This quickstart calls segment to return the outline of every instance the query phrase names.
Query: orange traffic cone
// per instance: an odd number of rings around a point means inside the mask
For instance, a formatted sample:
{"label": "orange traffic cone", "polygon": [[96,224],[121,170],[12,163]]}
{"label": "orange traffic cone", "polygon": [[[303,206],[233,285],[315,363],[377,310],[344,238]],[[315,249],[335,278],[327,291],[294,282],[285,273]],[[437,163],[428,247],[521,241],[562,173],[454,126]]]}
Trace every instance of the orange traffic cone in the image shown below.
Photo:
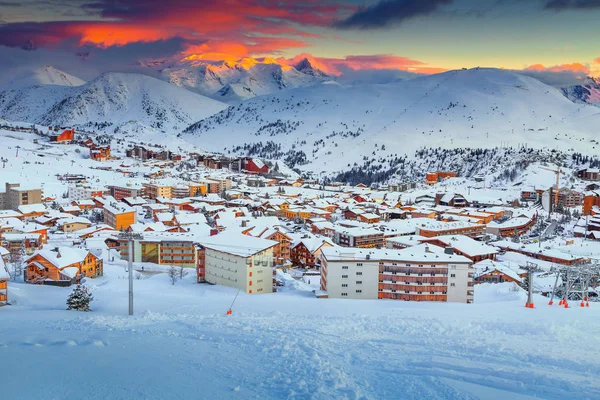
{"label": "orange traffic cone", "polygon": [[585,305],[583,301],[580,303],[580,307],[585,307]]}
{"label": "orange traffic cone", "polygon": [[567,301],[565,301],[564,304],[564,308],[569,308],[569,305]]}
{"label": "orange traffic cone", "polygon": [[528,308],[529,308],[529,304],[530,303],[526,302],[525,307]]}
{"label": "orange traffic cone", "polygon": [[586,302],[586,307],[589,307],[589,302]]}
{"label": "orange traffic cone", "polygon": [[552,306],[553,305],[553,301],[551,299],[548,303],[548,305]]}

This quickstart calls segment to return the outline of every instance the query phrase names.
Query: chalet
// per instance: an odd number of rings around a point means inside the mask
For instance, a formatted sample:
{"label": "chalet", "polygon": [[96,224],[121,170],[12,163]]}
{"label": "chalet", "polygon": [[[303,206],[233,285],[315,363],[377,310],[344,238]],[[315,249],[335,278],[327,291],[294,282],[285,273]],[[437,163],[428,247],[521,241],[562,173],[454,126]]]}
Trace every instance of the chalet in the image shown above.
{"label": "chalet", "polygon": [[74,133],[75,135],[74,129],[64,129],[63,132],[57,135],[51,135],[50,137],[50,141],[53,142],[61,143],[70,142],[74,140]]}
{"label": "chalet", "polygon": [[251,173],[262,174],[266,174],[270,171],[269,170],[268,166],[261,160],[256,158],[252,158],[245,160],[244,169],[249,172]]}
{"label": "chalet", "polygon": [[25,281],[28,283],[68,286],[74,283],[79,283],[82,277],[94,278],[103,275],[103,261],[91,253],[87,250],[73,247],[61,247],[54,250],[41,250],[32,256],[25,260]]}
{"label": "chalet", "polygon": [[380,222],[380,216],[377,214],[369,213],[365,213],[363,214],[359,214],[358,216],[358,220],[362,222],[372,224]]}
{"label": "chalet", "polygon": [[27,205],[20,205],[17,209],[22,215],[22,219],[27,220],[32,220],[43,215],[48,211],[44,204],[29,204]]}
{"label": "chalet", "polygon": [[76,200],[71,202],[71,206],[76,206],[82,211],[86,210],[89,211],[95,208],[95,203],[90,199],[86,199],[84,200]]}
{"label": "chalet", "polygon": [[585,180],[595,181],[599,181],[600,179],[600,169],[596,168],[586,168],[588,169],[583,169],[578,171],[577,174],[578,177]]}
{"label": "chalet", "polygon": [[90,149],[90,158],[95,161],[107,161],[111,156],[111,152],[110,145],[106,145],[108,146],[94,146],[96,147]]}
{"label": "chalet", "polygon": [[322,248],[334,245],[327,239],[323,239],[315,237],[307,237],[299,240],[299,241],[292,245],[290,254],[291,260],[293,265],[308,268],[315,268],[319,266],[319,258]]}
{"label": "chalet", "polygon": [[483,265],[478,269],[474,276],[474,281],[476,284],[487,283],[494,283],[513,282],[520,285],[522,282],[523,278],[519,272],[496,262],[491,262],[493,263]]}
{"label": "chalet", "polygon": [[59,220],[56,225],[60,230],[67,233],[70,232],[76,232],[81,230],[86,229],[92,226],[92,224],[87,218],[81,217],[73,217],[69,218],[64,218]]}
{"label": "chalet", "polygon": [[438,193],[436,196],[436,204],[444,206],[457,207],[464,207],[468,205],[468,201],[463,195],[454,193]]}
{"label": "chalet", "polygon": [[66,205],[60,207],[60,212],[70,214],[74,216],[78,216],[80,214],[81,210],[78,206],[74,206],[72,205],[66,206]]}
{"label": "chalet", "polygon": [[0,256],[0,306],[6,305],[8,302],[8,282],[10,278],[7,267],[3,259]]}
{"label": "chalet", "polygon": [[291,247],[292,239],[277,227],[265,229],[256,236],[265,239],[277,242],[278,244],[273,247],[273,260],[274,266],[279,267],[283,266],[290,262],[291,258]]}

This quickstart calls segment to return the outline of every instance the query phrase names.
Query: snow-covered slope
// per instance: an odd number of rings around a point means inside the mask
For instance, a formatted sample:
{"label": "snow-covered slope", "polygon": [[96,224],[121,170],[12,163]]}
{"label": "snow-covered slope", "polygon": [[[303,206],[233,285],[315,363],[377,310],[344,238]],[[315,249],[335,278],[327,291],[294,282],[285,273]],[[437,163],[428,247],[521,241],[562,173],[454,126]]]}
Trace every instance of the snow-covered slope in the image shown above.
{"label": "snow-covered slope", "polygon": [[600,106],[600,78],[588,77],[581,85],[577,85],[561,89],[565,96],[572,101],[578,103],[585,103]]}
{"label": "snow-covered slope", "polygon": [[532,78],[496,69],[475,69],[454,71],[386,85],[363,85],[359,86],[325,85],[282,92],[249,100],[191,126],[182,133],[182,137],[212,150],[260,155],[271,158],[285,158],[289,165],[304,165],[303,169],[331,173],[348,169],[355,163],[360,164],[371,158],[386,166],[395,155],[411,154],[420,147],[491,147],[503,145],[559,148],[566,151],[571,148],[587,153],[594,150],[597,128],[600,124],[600,115],[597,108],[573,103],[564,97],[560,91]]}
{"label": "snow-covered slope", "polygon": [[8,120],[32,122],[52,126],[75,126],[91,128],[96,131],[117,132],[131,132],[149,130],[171,133],[179,131],[194,121],[211,115],[224,109],[226,105],[222,103],[174,86],[154,78],[138,74],[107,73],[81,86],[68,88],[48,85],[8,91],[0,93],[0,117]]}
{"label": "snow-covered slope", "polygon": [[311,65],[308,60],[302,61],[298,66],[301,70],[279,63],[275,60],[267,58],[259,60],[251,58],[244,58],[235,63],[225,62],[210,62],[190,59],[176,62],[153,63],[145,64],[148,68],[157,69],[160,78],[177,86],[186,88],[222,101],[233,103],[258,96],[272,93],[287,89],[310,86],[320,82],[327,75]]}
{"label": "snow-covered slope", "polygon": [[18,89],[41,85],[53,85],[70,87],[83,85],[86,82],[79,78],[58,69],[50,65],[40,67],[31,67],[17,68],[7,71],[0,75],[0,89]]}

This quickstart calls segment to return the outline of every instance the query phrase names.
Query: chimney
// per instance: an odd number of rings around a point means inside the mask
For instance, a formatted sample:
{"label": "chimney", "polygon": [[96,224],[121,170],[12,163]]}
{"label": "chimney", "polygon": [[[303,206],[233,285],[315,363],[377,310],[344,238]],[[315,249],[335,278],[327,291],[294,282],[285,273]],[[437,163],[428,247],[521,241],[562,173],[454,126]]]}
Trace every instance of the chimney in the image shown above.
{"label": "chimney", "polygon": [[444,249],[444,253],[449,255],[453,255],[454,253],[454,248],[452,247],[447,247]]}

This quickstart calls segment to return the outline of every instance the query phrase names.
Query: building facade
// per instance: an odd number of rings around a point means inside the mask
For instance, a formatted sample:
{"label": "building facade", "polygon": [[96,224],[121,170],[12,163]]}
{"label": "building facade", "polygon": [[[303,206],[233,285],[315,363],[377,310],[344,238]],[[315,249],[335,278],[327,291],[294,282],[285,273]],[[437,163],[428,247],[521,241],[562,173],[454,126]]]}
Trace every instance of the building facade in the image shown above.
{"label": "building facade", "polygon": [[321,290],[326,291],[329,298],[378,299],[386,299],[412,301],[431,301],[472,303],[474,298],[473,284],[474,270],[471,260],[461,256],[437,251],[433,252],[425,244],[400,251],[326,248],[321,253]]}

